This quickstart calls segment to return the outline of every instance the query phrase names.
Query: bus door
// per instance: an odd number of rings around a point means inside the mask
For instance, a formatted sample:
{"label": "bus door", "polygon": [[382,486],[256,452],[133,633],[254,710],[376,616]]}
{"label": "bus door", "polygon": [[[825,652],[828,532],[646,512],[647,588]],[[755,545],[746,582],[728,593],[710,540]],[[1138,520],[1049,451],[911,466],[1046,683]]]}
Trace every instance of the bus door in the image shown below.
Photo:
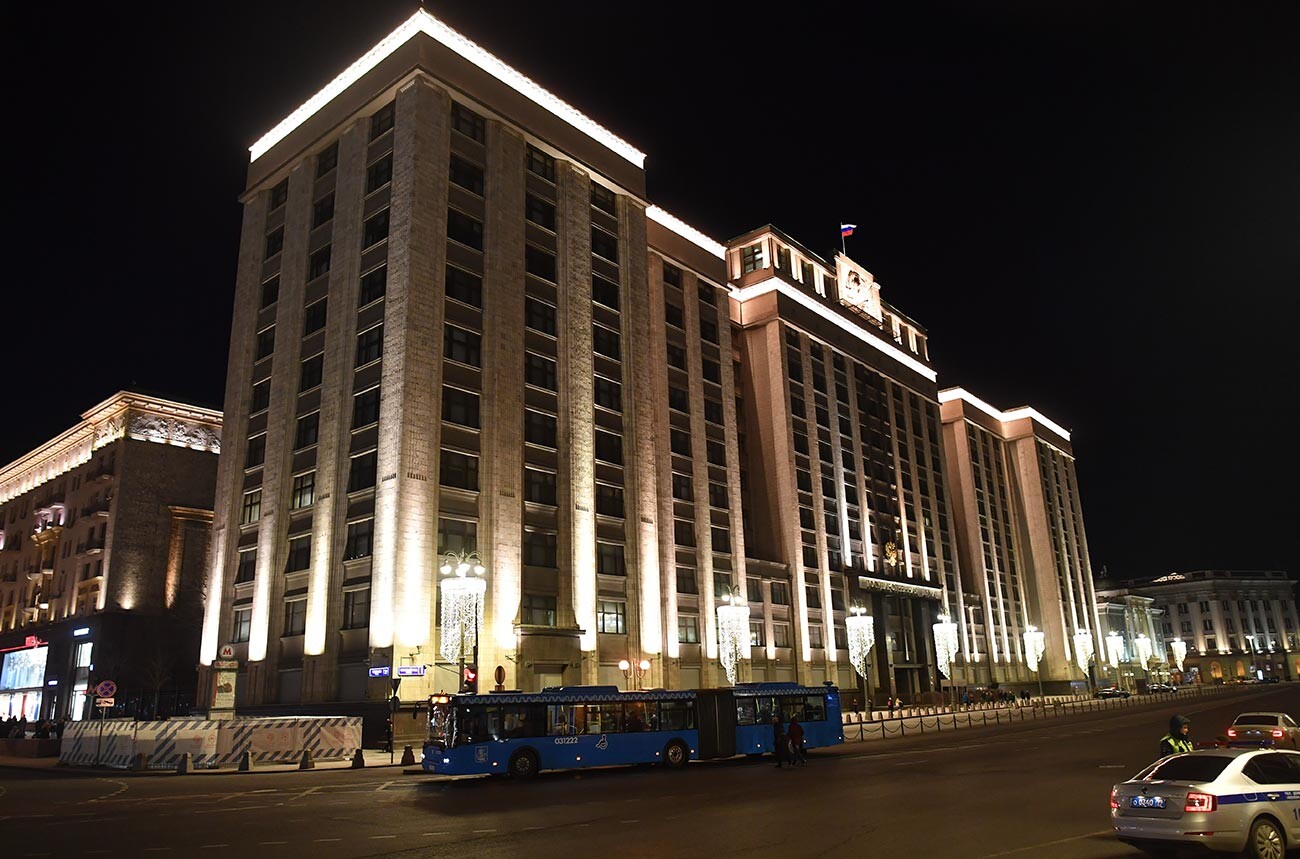
{"label": "bus door", "polygon": [[700,690],[696,693],[699,739],[699,759],[730,757],[736,754],[736,704],[733,692],[729,689]]}

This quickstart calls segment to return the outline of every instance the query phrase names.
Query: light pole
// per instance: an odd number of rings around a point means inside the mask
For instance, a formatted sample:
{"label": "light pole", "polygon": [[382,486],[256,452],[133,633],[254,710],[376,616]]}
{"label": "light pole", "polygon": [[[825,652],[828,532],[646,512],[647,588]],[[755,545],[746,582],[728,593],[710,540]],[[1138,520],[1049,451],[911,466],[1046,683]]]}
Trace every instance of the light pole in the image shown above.
{"label": "light pole", "polygon": [[448,552],[440,569],[444,577],[440,584],[442,603],[440,653],[448,661],[459,660],[459,689],[462,693],[470,690],[465,671],[466,645],[472,646],[474,673],[474,691],[477,692],[478,653],[478,635],[483,613],[483,598],[486,592],[485,567],[478,552]]}
{"label": "light pole", "polygon": [[943,678],[948,679],[953,701],[952,708],[955,712],[955,684],[952,678],[952,663],[958,650],[959,642],[958,627],[947,614],[939,614],[936,622],[933,626],[933,632],[938,660],[937,666]]}
{"label": "light pole", "polygon": [[872,710],[871,699],[870,674],[868,656],[874,644],[874,620],[862,605],[854,605],[845,620],[847,640],[850,661],[854,669],[864,681],[864,708],[869,714]]}
{"label": "light pole", "polygon": [[632,685],[631,691],[639,690],[641,687],[641,681],[651,667],[651,663],[645,659],[634,665],[627,659],[623,659],[617,664],[625,677]]}
{"label": "light pole", "polygon": [[1041,673],[1041,659],[1045,651],[1045,634],[1035,626],[1030,625],[1023,634],[1026,660],[1030,668],[1037,676],[1041,703],[1045,698]]}
{"label": "light pole", "polygon": [[1116,684],[1117,688],[1121,685],[1122,679],[1119,669],[1124,643],[1122,635],[1117,631],[1113,630],[1106,635],[1106,645],[1108,661],[1111,667],[1116,673]]}
{"label": "light pole", "polygon": [[716,610],[717,615],[719,658],[729,681],[733,686],[737,682],[739,662],[745,652],[749,629],[750,607],[744,603],[738,586],[731,586],[722,597],[723,605],[718,606]]}
{"label": "light pole", "polygon": [[1152,643],[1145,633],[1140,633],[1135,640],[1135,648],[1141,664],[1144,669],[1144,678],[1148,685],[1150,685],[1150,669],[1149,665],[1152,653]]}

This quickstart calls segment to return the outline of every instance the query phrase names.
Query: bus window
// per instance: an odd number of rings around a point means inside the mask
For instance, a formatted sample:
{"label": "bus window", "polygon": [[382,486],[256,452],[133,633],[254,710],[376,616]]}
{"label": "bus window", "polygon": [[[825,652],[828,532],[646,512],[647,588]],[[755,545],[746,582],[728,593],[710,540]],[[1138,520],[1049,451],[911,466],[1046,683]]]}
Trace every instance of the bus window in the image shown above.
{"label": "bus window", "polygon": [[805,698],[805,721],[823,721],[826,719],[825,706],[825,698],[822,696],[809,696]]}
{"label": "bus window", "polygon": [[626,732],[640,732],[648,730],[648,725],[646,715],[646,704],[642,702],[629,702],[624,704],[624,721],[622,729]]}
{"label": "bus window", "polygon": [[660,701],[660,730],[666,731],[694,729],[695,725],[695,716],[693,702],[681,700]]}
{"label": "bus window", "polygon": [[540,736],[545,734],[545,717],[544,708],[540,705],[514,705],[501,707],[501,731],[495,738],[502,740]]}
{"label": "bus window", "polygon": [[457,729],[457,745],[486,742],[490,737],[487,730],[487,708],[481,706],[460,708]]}
{"label": "bus window", "polygon": [[801,721],[804,721],[804,702],[803,698],[791,698],[787,697],[778,699],[780,710],[780,717],[783,722],[789,722],[791,718],[796,718]]}
{"label": "bus window", "polygon": [[563,736],[575,734],[576,730],[571,720],[570,706],[563,704],[551,705],[547,707],[547,734],[554,736]]}
{"label": "bus window", "polygon": [[736,700],[737,712],[737,725],[752,725],[756,723],[756,710],[754,698],[740,698]]}
{"label": "bus window", "polygon": [[776,714],[773,705],[773,699],[770,697],[759,697],[755,699],[755,703],[757,710],[757,724],[770,724]]}
{"label": "bus window", "polygon": [[622,715],[622,705],[618,703],[608,703],[604,704],[586,704],[587,716],[587,728],[586,733],[597,734],[619,732]]}

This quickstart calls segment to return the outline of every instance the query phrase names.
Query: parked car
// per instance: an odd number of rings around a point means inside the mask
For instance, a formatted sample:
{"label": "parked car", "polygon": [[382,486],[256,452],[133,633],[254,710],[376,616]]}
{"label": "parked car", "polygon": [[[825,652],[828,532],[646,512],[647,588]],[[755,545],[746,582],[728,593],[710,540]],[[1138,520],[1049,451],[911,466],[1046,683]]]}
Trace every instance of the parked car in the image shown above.
{"label": "parked car", "polygon": [[1287,748],[1300,750],[1300,727],[1288,714],[1273,712],[1254,712],[1240,714],[1226,732],[1229,747]]}
{"label": "parked car", "polygon": [[1095,693],[1094,697],[1102,699],[1111,698],[1121,698],[1126,699],[1130,696],[1130,692],[1113,686],[1111,687],[1099,688]]}
{"label": "parked car", "polygon": [[1179,690],[1177,687],[1171,684],[1159,683],[1154,683],[1147,686],[1147,691],[1149,694],[1164,693],[1175,693]]}
{"label": "parked car", "polygon": [[1127,781],[1114,786],[1109,797],[1113,828],[1118,839],[1153,856],[1168,856],[1183,846],[1236,853],[1257,859],[1281,859],[1289,846],[1300,842],[1300,753],[1267,750],[1213,749],[1175,755],[1161,759]]}

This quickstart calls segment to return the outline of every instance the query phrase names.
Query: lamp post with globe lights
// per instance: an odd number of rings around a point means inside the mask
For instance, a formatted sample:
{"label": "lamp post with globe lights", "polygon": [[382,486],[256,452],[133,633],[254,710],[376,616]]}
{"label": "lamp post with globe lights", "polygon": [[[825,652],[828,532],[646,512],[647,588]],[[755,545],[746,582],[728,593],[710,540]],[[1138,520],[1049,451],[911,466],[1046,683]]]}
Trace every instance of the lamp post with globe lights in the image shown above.
{"label": "lamp post with globe lights", "polygon": [[1023,634],[1026,660],[1030,668],[1037,676],[1040,698],[1041,703],[1045,698],[1041,673],[1041,660],[1045,650],[1045,634],[1034,625],[1030,625]]}
{"label": "lamp post with globe lights", "polygon": [[[483,616],[484,597],[486,590],[486,569],[478,552],[448,552],[440,568],[443,578],[440,584],[441,598],[440,653],[448,662],[459,661],[460,692],[477,691],[478,635]],[[472,681],[466,676],[465,663],[467,650],[472,650],[472,663],[474,674]]]}
{"label": "lamp post with globe lights", "polygon": [[617,664],[631,686],[630,692],[640,690],[642,680],[652,666],[648,659],[641,659],[638,663],[634,664],[627,659],[623,659]]}

